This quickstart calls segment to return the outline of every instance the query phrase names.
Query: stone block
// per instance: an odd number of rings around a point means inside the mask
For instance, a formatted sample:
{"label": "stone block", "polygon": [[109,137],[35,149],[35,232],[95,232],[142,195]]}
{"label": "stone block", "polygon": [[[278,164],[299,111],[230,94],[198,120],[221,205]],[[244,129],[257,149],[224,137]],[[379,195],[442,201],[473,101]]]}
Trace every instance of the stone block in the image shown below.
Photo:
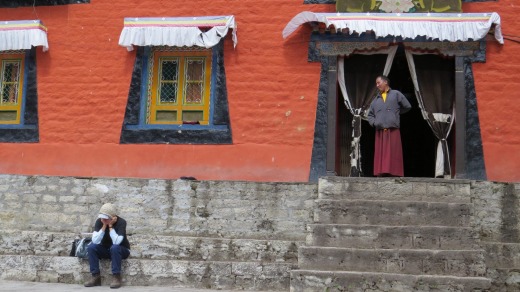
{"label": "stone block", "polygon": [[466,227],[470,225],[472,210],[471,204],[457,203],[441,203],[421,202],[399,201],[395,202],[391,201],[361,201],[317,200],[314,216],[315,223],[350,224],[387,225],[415,225],[438,226],[455,226]]}
{"label": "stone block", "polygon": [[407,249],[442,249],[447,250],[470,249],[479,248],[478,241],[478,234],[471,228],[432,226],[393,226],[371,225],[326,224],[313,224],[309,226],[310,228],[310,233],[307,237],[307,244],[313,246],[337,247],[368,248]]}
{"label": "stone block", "polygon": [[57,196],[53,195],[43,195],[42,200],[44,202],[57,202]]}
{"label": "stone block", "polygon": [[520,243],[512,243],[490,242],[483,242],[482,245],[486,253],[486,262],[489,267],[497,269],[520,269]]}
{"label": "stone block", "polygon": [[60,195],[59,197],[59,201],[62,202],[71,202],[75,201],[76,197],[75,196],[65,195]]}
{"label": "stone block", "polygon": [[487,291],[491,286],[491,280],[481,277],[465,277],[443,276],[395,274],[385,273],[359,272],[331,271],[321,271],[293,270],[291,273],[290,292],[303,291],[303,292],[326,291],[336,292],[343,291],[461,291]]}
{"label": "stone block", "polygon": [[432,180],[416,178],[382,178],[378,179],[368,178],[332,177],[326,177],[319,180],[319,199],[345,200],[354,200],[358,199],[367,200],[418,201],[464,203],[469,203],[471,199],[470,192],[470,181],[464,180]]}
{"label": "stone block", "polygon": [[464,277],[470,276],[484,276],[486,271],[483,252],[478,250],[423,250],[367,249],[360,249],[325,247],[300,247],[299,252],[299,269],[306,269],[336,271],[345,271],[374,272],[425,275],[448,275]]}

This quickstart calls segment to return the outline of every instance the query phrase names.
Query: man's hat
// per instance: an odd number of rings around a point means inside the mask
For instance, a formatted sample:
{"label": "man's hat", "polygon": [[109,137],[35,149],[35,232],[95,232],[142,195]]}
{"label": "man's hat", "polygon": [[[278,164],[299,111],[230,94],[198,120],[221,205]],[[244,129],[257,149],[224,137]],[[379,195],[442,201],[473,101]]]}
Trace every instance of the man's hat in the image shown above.
{"label": "man's hat", "polygon": [[103,219],[113,219],[111,218],[117,215],[117,211],[115,206],[114,205],[110,203],[105,203],[101,208],[99,212],[98,218]]}

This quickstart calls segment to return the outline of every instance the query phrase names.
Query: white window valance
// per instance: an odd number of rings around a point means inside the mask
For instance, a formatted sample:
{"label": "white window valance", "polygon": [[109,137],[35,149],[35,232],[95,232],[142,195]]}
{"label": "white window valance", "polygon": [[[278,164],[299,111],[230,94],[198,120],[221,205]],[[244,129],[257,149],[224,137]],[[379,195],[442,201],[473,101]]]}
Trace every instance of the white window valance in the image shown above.
{"label": "white window valance", "polygon": [[233,29],[232,36],[235,47],[237,43],[236,31],[237,27],[234,16],[214,16],[192,17],[134,18],[124,18],[124,27],[121,33],[119,41],[119,45],[126,47],[129,51],[133,50],[133,46],[172,46],[181,47],[185,46],[189,47],[194,46],[198,46],[208,48],[215,46],[219,42],[221,38],[225,37],[230,29]]}
{"label": "white window valance", "polygon": [[315,13],[306,11],[298,14],[287,24],[282,34],[285,39],[296,30],[301,24],[309,22],[319,22],[324,23],[327,28],[333,26],[337,30],[342,30],[348,28],[350,33],[356,32],[361,33],[368,31],[373,31],[377,37],[384,37],[388,35],[414,39],[418,36],[425,36],[430,39],[437,39],[451,42],[472,40],[476,41],[485,37],[493,25],[495,26],[494,31],[495,38],[499,43],[503,44],[503,37],[501,31],[500,16],[496,13],[392,13]]}
{"label": "white window valance", "polygon": [[44,51],[48,51],[47,29],[40,20],[23,20],[19,21],[0,21],[0,51],[17,50],[24,50],[31,49],[32,46],[42,46]]}

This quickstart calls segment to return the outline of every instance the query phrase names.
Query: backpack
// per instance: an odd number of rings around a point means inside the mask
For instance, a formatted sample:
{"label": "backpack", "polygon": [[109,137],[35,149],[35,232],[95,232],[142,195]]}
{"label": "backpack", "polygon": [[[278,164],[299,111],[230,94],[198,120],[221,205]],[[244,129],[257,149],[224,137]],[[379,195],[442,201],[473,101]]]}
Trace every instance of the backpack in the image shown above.
{"label": "backpack", "polygon": [[88,251],[87,247],[92,241],[91,237],[86,237],[84,238],[75,240],[73,244],[73,251],[75,247],[74,256],[75,256],[79,258],[86,259],[88,259]]}

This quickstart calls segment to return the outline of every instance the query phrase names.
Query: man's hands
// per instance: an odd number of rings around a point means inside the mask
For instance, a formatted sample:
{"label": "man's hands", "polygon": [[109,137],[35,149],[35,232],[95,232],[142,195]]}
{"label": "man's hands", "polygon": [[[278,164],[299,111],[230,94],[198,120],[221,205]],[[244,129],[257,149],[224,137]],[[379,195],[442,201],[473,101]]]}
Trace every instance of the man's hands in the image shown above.
{"label": "man's hands", "polygon": [[113,216],[112,219],[109,224],[109,228],[113,228],[111,227],[116,223],[118,218],[117,216]]}
{"label": "man's hands", "polygon": [[107,226],[110,228],[116,223],[118,218],[117,216],[113,216],[112,219],[100,219],[103,225],[101,229],[104,231],[106,230]]}

